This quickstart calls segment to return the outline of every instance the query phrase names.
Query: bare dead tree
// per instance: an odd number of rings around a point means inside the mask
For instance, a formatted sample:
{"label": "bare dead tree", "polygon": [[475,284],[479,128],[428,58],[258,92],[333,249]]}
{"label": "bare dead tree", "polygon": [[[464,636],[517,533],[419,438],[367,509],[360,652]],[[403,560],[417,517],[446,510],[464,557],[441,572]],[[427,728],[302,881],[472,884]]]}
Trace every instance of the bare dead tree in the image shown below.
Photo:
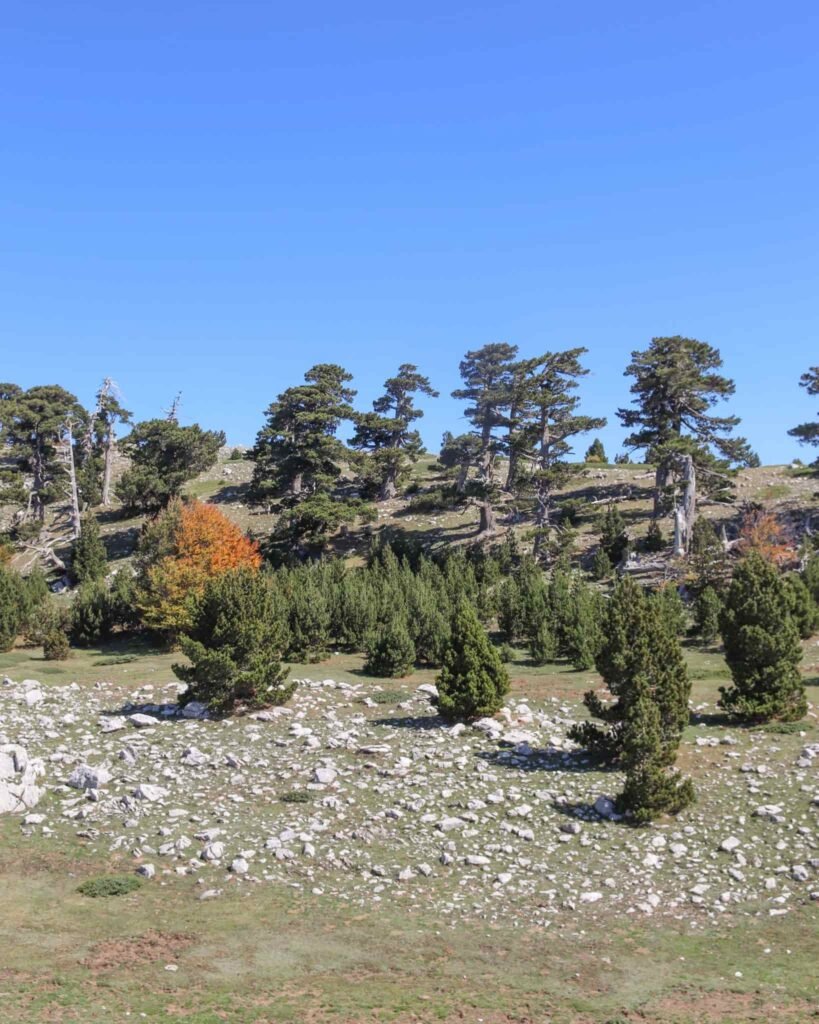
{"label": "bare dead tree", "polygon": [[175,423],[178,422],[178,410],[181,404],[182,392],[180,391],[175,396],[169,409],[165,410],[166,414],[166,421]]}

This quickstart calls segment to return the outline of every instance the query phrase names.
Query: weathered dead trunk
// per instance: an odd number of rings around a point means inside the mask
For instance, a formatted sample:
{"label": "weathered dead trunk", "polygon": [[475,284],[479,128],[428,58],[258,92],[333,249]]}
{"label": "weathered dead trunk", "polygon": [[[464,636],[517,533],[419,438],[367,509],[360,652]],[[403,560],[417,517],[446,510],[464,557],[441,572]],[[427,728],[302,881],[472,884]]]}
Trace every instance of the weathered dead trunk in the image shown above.
{"label": "weathered dead trunk", "polygon": [[692,456],[685,455],[680,457],[680,475],[683,486],[682,496],[675,509],[674,544],[674,554],[678,557],[686,557],[690,550],[696,516],[696,473]]}
{"label": "weathered dead trunk", "polygon": [[465,490],[470,466],[470,461],[465,461],[459,466],[455,484],[457,494],[463,494]]}
{"label": "weathered dead trunk", "polygon": [[69,480],[68,484],[70,507],[70,520],[73,539],[78,539],[81,534],[81,520],[75,462],[74,458],[73,435],[70,419],[66,424],[63,442],[65,449],[65,459]]}
{"label": "weathered dead trunk", "polygon": [[103,507],[109,507],[111,503],[111,497],[113,470],[113,465],[115,453],[115,429],[112,421],[108,426],[105,437],[103,460],[103,474],[101,499]]}
{"label": "weathered dead trunk", "polygon": [[45,485],[46,470],[44,453],[41,440],[38,436],[32,462],[32,472],[33,476],[30,505],[33,515],[42,523],[45,519],[45,505],[42,495]]}
{"label": "weathered dead trunk", "polygon": [[303,491],[303,474],[299,473],[294,476],[291,483],[291,494],[294,496],[300,496]]}

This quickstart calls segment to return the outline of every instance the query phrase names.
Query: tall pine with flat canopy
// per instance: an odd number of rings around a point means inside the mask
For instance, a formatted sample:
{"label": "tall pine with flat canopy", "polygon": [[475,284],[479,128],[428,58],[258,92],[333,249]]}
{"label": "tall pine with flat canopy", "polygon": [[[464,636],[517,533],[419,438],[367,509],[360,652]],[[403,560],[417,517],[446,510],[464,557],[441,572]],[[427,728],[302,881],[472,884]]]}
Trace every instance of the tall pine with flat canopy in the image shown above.
{"label": "tall pine with flat canopy", "polygon": [[498,495],[496,472],[498,454],[502,451],[504,442],[498,433],[501,427],[509,427],[509,412],[512,396],[511,392],[517,347],[506,343],[490,343],[477,350],[467,352],[459,367],[464,386],[452,392],[452,397],[469,402],[464,414],[471,423],[475,446],[474,463],[477,469],[476,488],[480,502],[480,534],[488,534],[495,530],[494,503]]}
{"label": "tall pine with flat canopy", "polygon": [[348,386],[353,376],[337,364],[318,364],[305,373],[305,383],[286,389],[266,410],[266,423],[259,432],[250,456],[254,463],[251,491],[253,501],[262,502],[287,496],[299,501],[312,494],[328,493],[340,477],[346,453],[345,445],[336,435],[341,420],[351,419],[353,415],[351,403],[357,392]]}
{"label": "tall pine with flat canopy", "polygon": [[364,454],[357,459],[360,474],[365,483],[382,501],[394,498],[400,485],[406,478],[411,467],[424,451],[419,431],[412,429],[412,424],[423,416],[423,412],[415,407],[414,397],[417,393],[438,398],[438,392],[433,389],[428,378],[420,374],[415,365],[407,363],[400,366],[397,375],[388,379],[384,385],[384,394],[373,402],[373,412],[355,414],[356,431],[350,442],[350,447]]}
{"label": "tall pine with flat canopy", "polygon": [[752,550],[738,566],[726,595],[720,618],[725,657],[732,674],[733,687],[721,689],[720,707],[748,722],[773,720],[795,721],[803,717],[807,710],[805,690],[798,667],[802,654],[797,626],[792,619],[789,595],[784,581],[775,566]]}
{"label": "tall pine with flat canopy", "polygon": [[606,419],[578,414],[579,397],[577,393],[580,379],[588,374],[581,361],[587,350],[580,347],[559,352],[548,352],[538,358],[522,362],[525,372],[519,384],[517,446],[519,459],[528,463],[535,500],[535,556],[539,554],[550,530],[554,528],[555,494],[583,469],[569,460],[575,436],[606,426]]}
{"label": "tall pine with flat canopy", "polygon": [[717,348],[698,340],[676,336],[653,338],[647,350],[634,352],[624,375],[635,378],[630,390],[634,397],[633,408],[617,410],[623,426],[632,431],[623,443],[627,449],[644,451],[647,462],[655,465],[654,513],[655,519],[674,508],[677,515],[680,553],[688,553],[696,515],[697,479],[706,493],[718,494],[730,489],[733,468],[754,462],[754,456],[745,438],[730,436],[740,421],[737,416],[715,416],[711,409],[735,393],[734,381],[718,373],[724,363]]}
{"label": "tall pine with flat canopy", "polygon": [[438,711],[446,718],[453,720],[470,720],[495,714],[500,709],[509,690],[509,677],[498,652],[491,643],[471,604],[461,600],[453,617],[449,640],[444,652],[442,669],[437,681],[438,689]]}

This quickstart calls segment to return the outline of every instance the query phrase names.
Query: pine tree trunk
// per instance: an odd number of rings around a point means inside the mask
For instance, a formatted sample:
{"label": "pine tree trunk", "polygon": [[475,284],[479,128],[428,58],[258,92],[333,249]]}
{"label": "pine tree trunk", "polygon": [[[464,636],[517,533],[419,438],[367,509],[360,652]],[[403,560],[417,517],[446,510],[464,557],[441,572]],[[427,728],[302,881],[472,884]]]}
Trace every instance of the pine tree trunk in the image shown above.
{"label": "pine tree trunk", "polygon": [[666,463],[662,463],[657,466],[655,474],[655,483],[653,509],[653,517],[656,521],[662,514],[663,510],[662,506],[665,488],[667,487],[669,475],[669,468]]}
{"label": "pine tree trunk", "polygon": [[45,485],[45,471],[44,456],[41,440],[38,436],[36,443],[32,464],[33,477],[30,506],[33,510],[35,516],[42,523],[45,519],[45,505],[41,495]]}
{"label": "pine tree trunk", "polygon": [[385,479],[382,483],[379,493],[379,500],[384,501],[389,500],[395,497],[397,493],[397,488],[394,471],[390,471],[389,475]]}
{"label": "pine tree trunk", "polygon": [[515,478],[516,480],[519,457],[516,447],[510,445],[508,466],[506,479],[504,485],[504,491],[510,493],[514,490]]}
{"label": "pine tree trunk", "polygon": [[480,519],[479,534],[494,532],[496,528],[495,512],[491,500],[486,500],[480,504]]}
{"label": "pine tree trunk", "polygon": [[70,518],[73,539],[78,539],[81,534],[81,520],[73,444],[73,435],[70,421],[66,426],[66,434],[64,440],[66,446],[66,461],[69,477]]}
{"label": "pine tree trunk", "polygon": [[463,494],[466,488],[470,464],[468,461],[461,464],[459,467],[455,485],[457,494]]}
{"label": "pine tree trunk", "polygon": [[293,496],[300,496],[303,491],[303,475],[300,473],[295,475],[291,483],[291,492]]}
{"label": "pine tree trunk", "polygon": [[113,470],[113,463],[115,451],[115,434],[113,422],[108,427],[105,440],[103,473],[101,502],[104,507],[109,507],[111,503],[111,490]]}
{"label": "pine tree trunk", "polygon": [[690,550],[694,524],[696,519],[696,473],[692,456],[686,455],[681,457],[682,468],[681,477],[684,482],[684,489],[682,497],[682,502],[677,504],[675,515],[674,552],[677,557],[686,557]]}

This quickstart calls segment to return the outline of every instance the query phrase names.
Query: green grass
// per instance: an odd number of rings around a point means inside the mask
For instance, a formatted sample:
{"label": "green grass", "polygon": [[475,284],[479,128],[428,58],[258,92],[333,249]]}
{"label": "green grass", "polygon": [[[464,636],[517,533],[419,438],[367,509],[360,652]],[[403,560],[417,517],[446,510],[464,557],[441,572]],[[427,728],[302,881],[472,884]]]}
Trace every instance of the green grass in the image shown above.
{"label": "green grass", "polygon": [[815,996],[815,916],[809,907],[784,919],[756,918],[711,922],[695,929],[676,923],[610,919],[592,931],[567,928],[558,935],[541,929],[473,925],[453,928],[421,912],[411,913],[387,903],[366,912],[276,887],[228,891],[218,901],[198,902],[195,882],[186,878],[144,887],[112,911],[110,902],[79,897],[72,874],[100,866],[64,857],[43,840],[21,844],[18,830],[2,826],[0,914],[15,942],[7,944],[0,973],[0,1018],[6,1024],[105,1024],[128,1017],[172,1024],[288,1024],[299,1020],[332,1024],[483,1020],[497,1024],[547,1020],[555,1024],[603,1024],[619,1017],[655,1024],[731,1021],[809,1021]]}

